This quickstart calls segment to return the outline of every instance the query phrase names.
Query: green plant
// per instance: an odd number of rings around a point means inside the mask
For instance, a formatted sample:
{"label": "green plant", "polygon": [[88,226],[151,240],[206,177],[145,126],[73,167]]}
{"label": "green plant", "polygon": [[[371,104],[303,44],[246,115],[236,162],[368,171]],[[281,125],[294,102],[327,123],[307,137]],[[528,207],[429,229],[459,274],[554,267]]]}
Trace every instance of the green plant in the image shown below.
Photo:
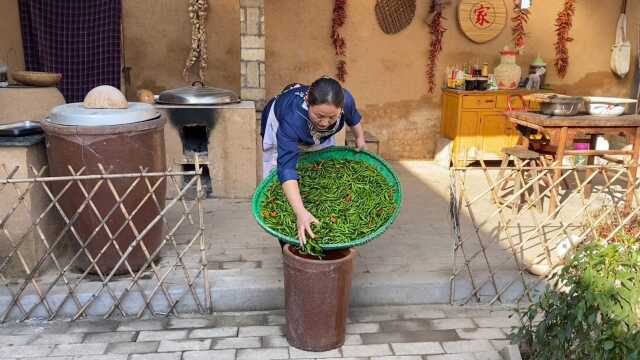
{"label": "green plant", "polygon": [[623,231],[615,237],[614,242],[593,241],[579,250],[558,274],[554,275],[557,286],[544,292],[538,300],[527,308],[521,315],[522,326],[513,335],[513,340],[527,345],[532,359],[558,360],[573,359],[640,359],[640,330],[638,326],[640,299],[640,259],[638,239]]}
{"label": "green plant", "polygon": [[[377,169],[363,161],[341,160],[325,160],[297,166],[300,177],[300,192],[305,206],[321,222],[312,228],[317,238],[306,242],[303,252],[314,255],[322,255],[322,249],[318,244],[346,243],[373,233],[386,223],[396,210],[393,187]],[[274,178],[261,205],[261,215],[267,225],[272,229],[293,238],[297,237],[296,217],[284,194],[278,181]]]}

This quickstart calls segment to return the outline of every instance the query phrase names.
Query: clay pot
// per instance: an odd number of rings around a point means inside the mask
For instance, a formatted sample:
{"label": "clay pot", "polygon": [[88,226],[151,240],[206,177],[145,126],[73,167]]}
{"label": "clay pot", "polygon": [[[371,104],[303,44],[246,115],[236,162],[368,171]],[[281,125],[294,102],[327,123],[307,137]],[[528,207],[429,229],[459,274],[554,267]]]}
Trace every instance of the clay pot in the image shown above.
{"label": "clay pot", "polygon": [[326,351],[340,347],[344,344],[351,285],[351,280],[356,252],[354,249],[349,249],[326,252],[326,257],[322,260],[301,254],[288,244],[283,248],[284,260],[284,276],[286,319],[286,334],[289,345],[307,351]]}

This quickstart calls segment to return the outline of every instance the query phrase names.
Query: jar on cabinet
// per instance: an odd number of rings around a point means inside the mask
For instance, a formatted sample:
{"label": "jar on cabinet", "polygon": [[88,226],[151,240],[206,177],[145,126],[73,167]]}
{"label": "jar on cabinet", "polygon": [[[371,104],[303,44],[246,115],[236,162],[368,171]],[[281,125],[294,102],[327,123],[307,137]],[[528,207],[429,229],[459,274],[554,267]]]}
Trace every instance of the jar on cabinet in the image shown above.
{"label": "jar on cabinet", "polygon": [[501,57],[500,65],[495,68],[495,75],[497,83],[499,89],[514,89],[518,88],[522,72],[521,68],[517,65],[516,61],[517,51],[511,50],[506,46],[500,53]]}

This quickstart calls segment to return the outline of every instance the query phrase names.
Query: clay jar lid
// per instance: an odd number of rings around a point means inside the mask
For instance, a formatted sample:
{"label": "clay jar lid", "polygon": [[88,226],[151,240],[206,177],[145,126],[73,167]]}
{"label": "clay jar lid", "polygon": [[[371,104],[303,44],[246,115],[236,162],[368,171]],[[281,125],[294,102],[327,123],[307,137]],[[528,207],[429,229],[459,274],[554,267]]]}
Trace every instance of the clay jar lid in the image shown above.
{"label": "clay jar lid", "polygon": [[512,50],[507,46],[505,46],[499,53],[500,55],[507,56],[514,56],[514,57],[518,55],[518,51],[514,50]]}
{"label": "clay jar lid", "polygon": [[109,126],[136,123],[160,117],[158,113],[152,105],[144,103],[139,103],[135,102],[129,103],[119,89],[106,85],[95,87],[95,88],[88,92],[83,102],[66,104],[55,107],[50,113],[49,118],[45,121],[53,124],[69,126],[86,126],[90,127],[101,126]]}
{"label": "clay jar lid", "polygon": [[127,108],[119,109],[101,109],[87,108],[81,103],[73,103],[60,105],[52,109],[48,119],[49,122],[60,125],[77,126],[108,126],[135,123],[157,118],[159,114],[153,106],[149,104],[136,102],[129,102]]}

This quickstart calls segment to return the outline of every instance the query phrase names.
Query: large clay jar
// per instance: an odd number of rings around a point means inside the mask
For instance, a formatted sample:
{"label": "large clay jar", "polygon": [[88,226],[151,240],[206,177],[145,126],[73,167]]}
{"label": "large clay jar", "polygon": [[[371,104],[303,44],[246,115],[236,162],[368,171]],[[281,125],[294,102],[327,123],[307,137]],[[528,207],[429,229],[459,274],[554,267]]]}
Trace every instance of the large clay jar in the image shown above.
{"label": "large clay jar", "polygon": [[290,345],[299,349],[316,352],[327,351],[344,345],[351,286],[351,281],[356,251],[352,249],[335,250],[326,252],[326,256],[322,261],[309,256],[300,254],[296,249],[287,244],[283,249],[286,327],[286,336]]}
{"label": "large clay jar", "polygon": [[501,58],[500,65],[497,66],[494,71],[497,84],[499,89],[516,89],[519,84],[522,72],[520,67],[516,63],[517,52],[506,47],[500,52]]}

